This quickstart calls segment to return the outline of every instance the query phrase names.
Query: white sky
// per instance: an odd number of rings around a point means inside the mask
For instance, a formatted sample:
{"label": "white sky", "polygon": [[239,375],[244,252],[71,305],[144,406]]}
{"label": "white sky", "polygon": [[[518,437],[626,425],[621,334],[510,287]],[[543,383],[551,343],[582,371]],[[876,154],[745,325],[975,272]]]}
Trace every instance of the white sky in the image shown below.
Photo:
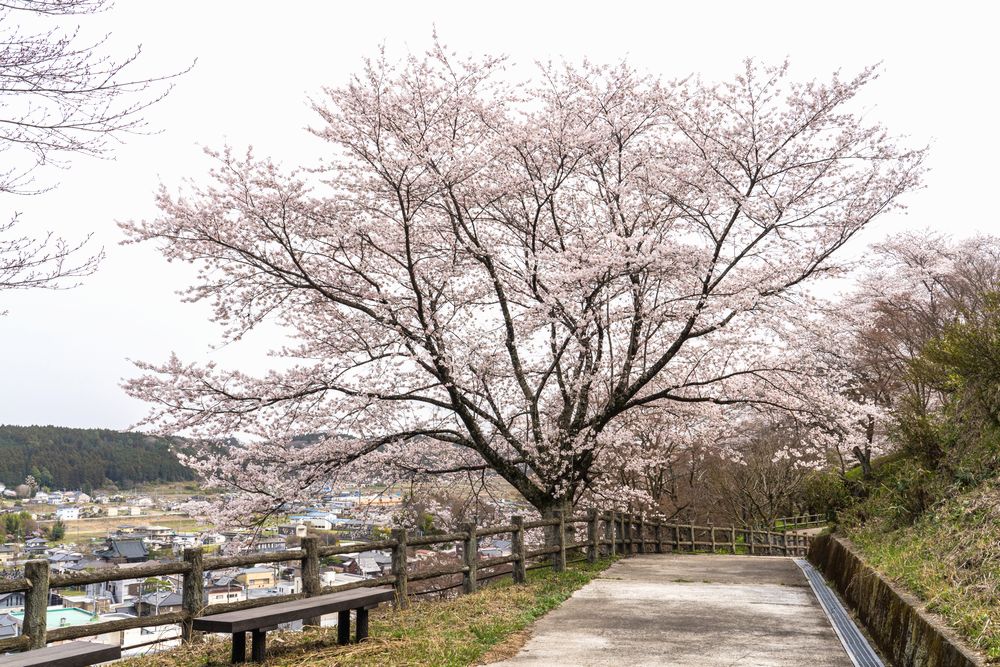
{"label": "white sky", "polygon": [[962,236],[997,230],[993,160],[1000,152],[997,124],[997,18],[989,3],[947,2],[925,9],[912,2],[649,2],[377,2],[265,2],[253,0],[119,0],[113,11],[88,20],[82,27],[91,34],[112,33],[111,50],[122,55],[142,43],[141,69],[151,74],[181,70],[197,57],[198,64],[148,116],[158,135],[128,137],[113,161],[77,159],[69,170],[49,174],[61,187],[41,197],[1,199],[2,215],[19,210],[28,224],[74,239],[93,232],[95,247],[103,246],[108,255],[99,272],[74,291],[0,293],[0,341],[0,423],[125,428],[143,416],[146,406],[125,396],[118,384],[135,372],[127,359],[161,360],[174,350],[186,361],[213,359],[252,371],[267,367],[265,334],[236,349],[211,351],[218,330],[207,321],[207,307],[181,303],[175,291],[185,286],[188,268],[167,264],[151,246],[121,246],[117,221],[155,216],[152,194],[161,181],[172,187],[188,176],[197,179],[207,170],[201,147],[221,147],[226,141],[241,151],[248,145],[287,164],[313,164],[322,154],[323,144],[302,129],[314,121],[306,99],[325,85],[340,85],[383,42],[392,54],[427,49],[435,25],[443,42],[461,54],[506,53],[519,65],[549,59],[616,61],[626,56],[633,65],[670,78],[700,72],[707,80],[729,77],[747,55],[773,62],[789,57],[796,78],[823,78],[838,68],[849,74],[870,63],[883,62],[883,74],[863,95],[870,117],[932,149],[926,189],[908,198],[909,214],[885,218],[868,233],[868,240],[908,228],[931,228]]}

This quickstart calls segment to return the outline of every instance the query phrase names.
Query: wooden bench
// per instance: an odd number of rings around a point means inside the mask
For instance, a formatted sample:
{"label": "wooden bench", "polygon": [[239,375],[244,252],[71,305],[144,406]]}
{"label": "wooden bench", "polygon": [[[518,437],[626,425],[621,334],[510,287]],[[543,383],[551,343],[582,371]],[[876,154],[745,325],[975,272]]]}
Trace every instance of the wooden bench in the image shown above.
{"label": "wooden bench", "polygon": [[44,648],[4,656],[0,656],[0,667],[84,667],[121,658],[121,646],[83,641],[73,641],[66,643],[48,646]]}
{"label": "wooden bench", "polygon": [[202,616],[193,620],[193,629],[199,631],[232,634],[232,663],[246,662],[246,632],[252,632],[251,660],[255,662],[264,660],[266,645],[266,633],[281,624],[296,620],[303,620],[338,611],[338,644],[347,644],[350,639],[350,610],[356,610],[356,641],[363,641],[368,635],[368,610],[383,602],[395,599],[392,587],[383,586],[364,589],[356,589],[242,610]]}

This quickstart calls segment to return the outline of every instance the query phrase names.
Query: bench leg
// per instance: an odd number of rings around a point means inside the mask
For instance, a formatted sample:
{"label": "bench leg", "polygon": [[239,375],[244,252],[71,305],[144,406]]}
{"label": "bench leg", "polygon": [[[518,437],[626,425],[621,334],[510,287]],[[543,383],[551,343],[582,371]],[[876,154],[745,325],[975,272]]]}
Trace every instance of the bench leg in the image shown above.
{"label": "bench leg", "polygon": [[246,633],[244,632],[232,633],[232,643],[231,662],[235,664],[238,663],[244,663],[246,660]]}
{"label": "bench leg", "polygon": [[261,662],[265,659],[266,645],[266,630],[260,629],[252,630],[252,646],[251,653],[253,662]]}
{"label": "bench leg", "polygon": [[343,645],[348,644],[350,640],[350,610],[338,611],[338,644]]}
{"label": "bench leg", "polygon": [[368,637],[369,629],[369,613],[367,608],[360,608],[356,610],[356,641],[360,643]]}

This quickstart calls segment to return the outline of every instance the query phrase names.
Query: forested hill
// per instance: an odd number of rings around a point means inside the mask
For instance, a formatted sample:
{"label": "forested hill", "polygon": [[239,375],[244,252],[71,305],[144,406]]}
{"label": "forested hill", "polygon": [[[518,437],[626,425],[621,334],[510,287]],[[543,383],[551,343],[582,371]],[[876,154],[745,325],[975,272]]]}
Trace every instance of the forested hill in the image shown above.
{"label": "forested hill", "polygon": [[181,465],[171,450],[171,441],[143,434],[97,429],[80,429],[49,426],[0,426],[0,480],[10,487],[22,483],[29,474],[34,475],[39,485],[56,489],[90,489],[102,487],[108,479],[120,488],[127,488],[141,482],[190,480],[194,478],[193,472]]}

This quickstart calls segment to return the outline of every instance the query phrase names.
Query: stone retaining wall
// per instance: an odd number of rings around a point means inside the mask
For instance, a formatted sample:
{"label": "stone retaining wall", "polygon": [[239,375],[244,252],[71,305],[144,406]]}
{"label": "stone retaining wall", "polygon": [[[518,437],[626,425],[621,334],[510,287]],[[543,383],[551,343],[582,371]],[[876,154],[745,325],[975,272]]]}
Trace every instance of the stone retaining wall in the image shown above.
{"label": "stone retaining wall", "polygon": [[848,540],[830,535],[821,535],[814,539],[809,554],[809,559],[826,577],[857,616],[883,655],[896,667],[982,667],[986,663],[969,649],[949,630],[921,609],[921,604],[915,597],[900,590],[864,562]]}

